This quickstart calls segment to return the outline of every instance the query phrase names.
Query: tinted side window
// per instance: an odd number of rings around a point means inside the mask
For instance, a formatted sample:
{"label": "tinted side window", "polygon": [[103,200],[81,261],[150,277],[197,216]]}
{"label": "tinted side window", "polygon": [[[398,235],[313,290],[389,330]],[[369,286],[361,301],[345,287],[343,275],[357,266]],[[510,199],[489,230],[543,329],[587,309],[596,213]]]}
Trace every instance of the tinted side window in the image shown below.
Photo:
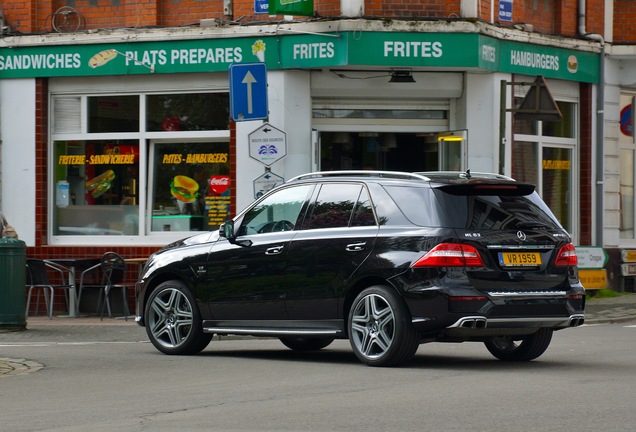
{"label": "tinted side window", "polygon": [[407,219],[412,223],[419,226],[432,227],[449,227],[449,222],[434,194],[430,188],[426,187],[400,186],[384,186],[385,189]]}
{"label": "tinted side window", "polygon": [[300,214],[307,199],[313,188],[313,185],[300,185],[279,190],[266,198],[257,204],[246,213],[237,234],[242,235],[283,231],[288,231],[294,229],[298,223]]}
{"label": "tinted side window", "polygon": [[[371,225],[375,224],[368,194],[364,192],[363,202],[358,203],[362,193],[363,189],[362,185],[356,184],[323,184],[320,190],[313,208],[306,229],[349,227],[353,219],[358,226]],[[369,211],[371,214],[371,219],[369,219]]]}
{"label": "tinted side window", "polygon": [[372,208],[372,204],[368,192],[365,188],[362,188],[359,198],[354,210],[352,219],[351,226],[372,226],[376,225],[374,214]]}

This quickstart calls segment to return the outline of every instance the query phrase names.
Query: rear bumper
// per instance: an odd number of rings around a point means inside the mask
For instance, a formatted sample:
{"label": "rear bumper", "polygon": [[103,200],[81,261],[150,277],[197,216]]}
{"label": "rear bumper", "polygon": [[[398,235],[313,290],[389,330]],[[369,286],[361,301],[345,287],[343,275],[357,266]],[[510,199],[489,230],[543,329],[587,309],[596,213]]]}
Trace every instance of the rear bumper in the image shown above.
{"label": "rear bumper", "polygon": [[508,291],[444,290],[429,292],[429,299],[412,299],[409,303],[413,318],[412,323],[414,328],[424,336],[441,339],[445,337],[465,339],[493,336],[532,334],[541,328],[561,329],[580,326],[585,322],[585,291],[575,288],[570,290],[531,290]]}
{"label": "rear bumper", "polygon": [[565,317],[533,317],[511,318],[490,318],[483,316],[467,316],[459,319],[445,329],[444,334],[453,337],[464,337],[487,336],[520,333],[532,332],[540,328],[545,328],[560,329],[580,326],[584,323],[585,317],[583,313],[578,313]]}

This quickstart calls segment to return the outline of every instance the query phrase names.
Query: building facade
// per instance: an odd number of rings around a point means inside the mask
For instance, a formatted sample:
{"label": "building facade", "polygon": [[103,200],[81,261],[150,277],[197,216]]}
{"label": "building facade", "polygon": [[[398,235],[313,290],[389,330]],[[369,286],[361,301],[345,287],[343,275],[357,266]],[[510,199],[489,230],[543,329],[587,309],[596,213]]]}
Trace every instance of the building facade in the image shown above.
{"label": "building facade", "polygon": [[[143,256],[193,232],[213,229],[266,191],[296,175],[314,170],[367,169],[422,171],[443,169],[500,172],[534,184],[578,245],[604,246],[617,264],[621,249],[636,247],[634,228],[634,140],[631,131],[631,108],[636,89],[633,29],[622,31],[634,14],[630,2],[595,1],[533,2],[460,0],[450,1],[375,2],[360,0],[314,1],[312,17],[269,14],[269,5],[259,0],[212,2],[158,0],[138,3],[52,2],[3,2],[0,46],[0,113],[2,209],[27,244],[30,257],[97,256],[110,249],[127,256]],[[539,106],[528,99],[531,90],[538,94]],[[542,115],[556,108],[561,116]]]}

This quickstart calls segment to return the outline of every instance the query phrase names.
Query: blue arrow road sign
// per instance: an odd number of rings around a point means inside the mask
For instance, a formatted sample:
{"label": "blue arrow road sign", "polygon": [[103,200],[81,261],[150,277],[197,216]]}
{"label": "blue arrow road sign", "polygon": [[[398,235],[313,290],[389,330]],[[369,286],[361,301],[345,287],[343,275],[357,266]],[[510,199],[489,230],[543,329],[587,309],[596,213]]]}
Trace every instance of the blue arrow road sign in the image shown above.
{"label": "blue arrow road sign", "polygon": [[241,64],[232,64],[229,69],[230,87],[230,105],[231,117],[233,121],[247,121],[252,120],[267,119],[268,115],[267,98],[267,71],[264,63],[245,63]]}

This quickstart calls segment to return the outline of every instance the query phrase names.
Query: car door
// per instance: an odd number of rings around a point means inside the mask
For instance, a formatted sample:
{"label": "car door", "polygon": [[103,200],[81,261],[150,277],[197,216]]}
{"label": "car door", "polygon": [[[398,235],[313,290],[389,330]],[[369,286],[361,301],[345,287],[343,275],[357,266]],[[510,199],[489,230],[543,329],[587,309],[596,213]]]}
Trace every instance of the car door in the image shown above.
{"label": "car door", "polygon": [[296,320],[338,319],[338,303],[347,282],[372,251],[378,232],[378,228],[367,189],[362,183],[324,183],[318,190],[301,229],[290,243],[286,275],[287,297],[286,303],[289,318]]}
{"label": "car door", "polygon": [[314,185],[298,185],[278,190],[257,202],[236,220],[238,237],[231,242],[226,239],[219,240],[211,252],[208,262],[208,275],[210,287],[210,309],[215,320],[278,320],[286,318],[284,277],[289,243],[296,233],[296,225],[302,214],[306,209],[306,204]]}

